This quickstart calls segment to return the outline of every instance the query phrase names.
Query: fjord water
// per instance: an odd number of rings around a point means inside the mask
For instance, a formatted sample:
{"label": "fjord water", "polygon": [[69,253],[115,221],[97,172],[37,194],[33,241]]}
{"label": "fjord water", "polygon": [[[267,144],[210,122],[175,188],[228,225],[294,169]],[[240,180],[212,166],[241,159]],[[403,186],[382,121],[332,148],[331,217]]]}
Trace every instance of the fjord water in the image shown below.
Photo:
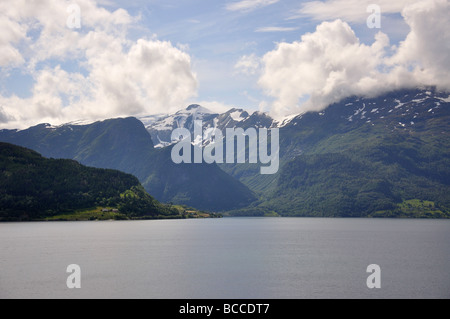
{"label": "fjord water", "polygon": [[[105,222],[10,223],[0,224],[0,298],[199,298],[216,299],[255,298],[259,299],[342,298],[450,298],[450,220],[331,219],[287,218],[225,218],[220,219]],[[66,268],[73,263],[81,266],[81,289],[68,289]],[[368,277],[367,266],[376,263],[381,267],[381,289],[368,289],[366,282]]]}

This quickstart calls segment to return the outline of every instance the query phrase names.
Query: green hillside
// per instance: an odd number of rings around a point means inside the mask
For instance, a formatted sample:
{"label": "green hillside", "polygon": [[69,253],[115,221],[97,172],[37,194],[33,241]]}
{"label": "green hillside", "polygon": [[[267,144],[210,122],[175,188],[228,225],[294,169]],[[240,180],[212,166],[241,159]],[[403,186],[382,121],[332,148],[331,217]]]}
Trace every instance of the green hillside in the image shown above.
{"label": "green hillside", "polygon": [[414,91],[396,92],[373,99],[352,98],[331,106],[322,113],[308,113],[296,119],[280,131],[281,140],[282,166],[274,182],[264,184],[267,188],[260,188],[260,201],[243,210],[231,211],[232,215],[326,216],[335,217],[403,217],[426,218],[450,218],[450,103],[446,102],[448,94]]}
{"label": "green hillside", "polygon": [[62,220],[109,219],[174,218],[191,217],[197,216],[198,211],[191,211],[187,215],[187,209],[161,204],[149,195],[143,188],[136,177],[113,170],[90,168],[71,160],[61,160],[47,159],[32,150],[0,142],[0,221],[31,220]]}
{"label": "green hillside", "polygon": [[[260,175],[260,164],[174,164],[171,158],[171,146],[155,150],[151,137],[142,122],[134,118],[105,120],[88,125],[76,125],[68,124],[57,127],[44,124],[24,130],[0,130],[0,141],[28,147],[48,157],[73,159],[84,165],[106,169],[116,169],[137,177],[147,192],[160,201],[242,216],[304,216],[449,218],[450,212],[450,94],[431,87],[393,91],[376,97],[350,97],[321,111],[302,114],[279,123],[274,121],[262,113],[256,113],[240,124],[243,128],[276,126],[280,128],[280,171],[273,175]],[[184,214],[189,210],[177,206]],[[105,205],[104,200],[93,203]]]}
{"label": "green hillside", "polygon": [[0,141],[22,146],[36,151],[48,158],[67,159],[75,160],[84,165],[98,168],[119,170],[137,177],[147,192],[161,202],[188,206],[207,211],[222,211],[244,207],[255,200],[254,193],[236,179],[223,172],[216,164],[174,164],[171,158],[171,148],[161,149],[155,149],[150,135],[140,121],[135,118],[121,118],[102,121],[87,125],[65,125],[58,127],[52,127],[47,124],[38,125],[22,131],[10,130],[0,130]]}

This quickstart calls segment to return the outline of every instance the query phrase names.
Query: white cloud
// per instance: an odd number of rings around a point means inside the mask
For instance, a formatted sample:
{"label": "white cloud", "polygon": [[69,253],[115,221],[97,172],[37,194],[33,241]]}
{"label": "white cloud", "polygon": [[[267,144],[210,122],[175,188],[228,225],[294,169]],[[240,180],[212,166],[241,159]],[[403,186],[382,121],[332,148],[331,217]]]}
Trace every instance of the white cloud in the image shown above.
{"label": "white cloud", "polygon": [[195,104],[198,104],[214,113],[224,113],[230,110],[231,109],[236,107],[237,106],[217,101],[210,100],[207,100],[203,101],[195,102]]}
{"label": "white cloud", "polygon": [[274,116],[282,116],[309,111],[320,111],[330,104],[352,95],[373,96],[392,89],[425,85],[434,85],[450,91],[450,81],[448,75],[450,71],[450,27],[449,23],[450,7],[447,0],[425,0],[406,7],[403,12],[404,17],[411,30],[406,39],[398,47],[390,48],[388,36],[379,32],[371,46],[362,44],[348,24],[340,20],[320,24],[315,32],[303,36],[299,42],[277,44],[277,48],[263,56],[263,71],[258,84],[265,90],[266,94],[274,98],[271,110]]}
{"label": "white cloud", "polygon": [[288,32],[297,30],[300,28],[290,27],[262,27],[257,29],[256,28],[256,32]]}
{"label": "white cloud", "polygon": [[0,67],[14,67],[19,66],[24,63],[24,59],[22,55],[19,51],[15,46],[22,41],[26,39],[26,29],[22,26],[13,20],[12,20],[0,13],[0,30],[2,30],[0,33]]}
{"label": "white cloud", "polygon": [[385,63],[396,67],[396,72],[405,76],[414,77],[419,83],[431,84],[435,85],[442,89],[450,90],[450,22],[449,18],[450,14],[450,2],[447,0],[436,0],[432,1],[419,1],[412,5],[405,8],[403,15],[407,23],[410,27],[411,31],[406,38],[400,45],[394,56]]}
{"label": "white cloud", "polygon": [[3,107],[1,105],[0,107],[0,124],[5,123],[6,123],[11,120],[10,116],[7,115],[4,111]]}
{"label": "white cloud", "polygon": [[252,55],[245,55],[241,57],[234,67],[237,72],[240,73],[247,75],[253,75],[257,73],[260,66],[260,58],[254,54],[250,54]]}
{"label": "white cloud", "polygon": [[[140,39],[132,42],[127,36],[127,30],[137,20],[122,9],[111,12],[103,8],[97,7],[93,0],[80,0],[82,29],[71,30],[65,25],[68,16],[66,12],[67,2],[44,0],[29,3],[23,0],[6,0],[0,4],[0,10],[9,20],[0,20],[0,26],[6,26],[0,36],[0,68],[15,66],[21,66],[22,72],[28,72],[34,79],[31,97],[23,99],[14,95],[6,97],[0,95],[1,119],[8,127],[21,128],[43,122],[57,124],[78,119],[100,119],[121,116],[137,115],[142,113],[155,114],[177,108],[195,95],[197,90],[197,78],[191,67],[191,60],[189,55],[169,42],[152,39]],[[19,41],[26,41],[28,46],[18,46]],[[27,38],[27,32],[34,35]],[[76,71],[71,71],[70,64]],[[41,65],[57,65],[52,67]]]}
{"label": "white cloud", "polygon": [[[280,43],[276,50],[266,54],[263,59],[264,71],[259,81],[260,86],[265,89],[268,95],[276,98],[273,109],[274,115],[289,115],[293,113],[300,113],[307,110],[320,110],[332,102],[340,99],[351,93],[359,93],[372,81],[378,61],[382,53],[382,49],[388,44],[386,37],[380,33],[372,47],[361,44],[353,31],[348,24],[339,20],[332,22],[325,22],[318,26],[315,33],[303,35],[301,42],[287,43]],[[308,102],[298,106],[299,100],[309,97]]]}
{"label": "white cloud", "polygon": [[416,3],[419,0],[376,0],[378,1],[370,0],[330,0],[326,1],[310,1],[302,4],[301,9],[297,12],[299,13],[291,18],[305,17],[306,16],[310,17],[317,21],[341,19],[348,22],[365,23],[369,15],[367,11],[368,5],[375,4],[381,7],[382,14],[391,13],[399,13],[408,5]]}
{"label": "white cloud", "polygon": [[280,1],[281,0],[244,0],[237,2],[233,2],[226,5],[227,10],[232,11],[250,11],[271,5],[276,3]]}

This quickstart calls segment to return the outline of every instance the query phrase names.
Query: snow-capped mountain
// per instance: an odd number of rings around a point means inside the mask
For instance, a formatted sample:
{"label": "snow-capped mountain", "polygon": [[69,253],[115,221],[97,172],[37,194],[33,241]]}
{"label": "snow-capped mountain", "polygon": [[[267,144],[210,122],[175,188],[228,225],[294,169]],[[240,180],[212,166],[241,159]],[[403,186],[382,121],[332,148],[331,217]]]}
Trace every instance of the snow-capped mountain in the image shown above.
{"label": "snow-capped mountain", "polygon": [[198,120],[202,120],[205,126],[214,127],[214,120],[218,115],[199,105],[190,105],[189,107],[174,114],[156,117],[147,117],[139,118],[144,124],[146,128],[149,132],[156,148],[162,148],[172,144],[171,135],[174,130],[178,128],[186,128],[193,132],[194,128],[194,122]]}
{"label": "snow-capped mountain", "polygon": [[250,204],[255,199],[253,193],[245,186],[224,172],[216,165],[201,164],[197,165],[177,165],[172,161],[170,152],[166,149],[155,149],[153,142],[143,124],[135,117],[106,120],[84,125],[69,124],[58,126],[53,126],[49,124],[42,124],[23,130],[0,130],[0,141],[32,149],[49,158],[75,160],[86,166],[99,168],[119,170],[137,177],[150,195],[163,202],[172,202],[211,211],[219,211]]}
{"label": "snow-capped mountain", "polygon": [[[92,123],[79,121],[57,126],[43,124],[24,130],[0,130],[0,141],[27,147],[51,158],[70,158],[92,167],[118,169],[137,176],[147,190],[159,200],[190,205],[194,207],[222,211],[247,205],[254,200],[251,192],[257,192],[263,199],[260,205],[243,211],[243,215],[274,214],[295,216],[403,216],[406,205],[401,203],[409,200],[433,202],[450,214],[450,94],[427,88],[395,91],[372,98],[352,97],[331,105],[321,112],[311,112],[276,121],[263,112],[249,113],[241,109],[233,109],[219,115],[196,104],[171,115],[157,115],[139,118],[114,119]],[[244,164],[197,165],[175,165],[171,159],[170,149],[163,147],[170,144],[172,131],[176,128],[188,128],[192,133],[194,120],[203,120],[203,128],[216,127],[224,132],[228,128],[280,128],[280,170],[278,174],[267,176],[259,174],[260,166]]]}
{"label": "snow-capped mountain", "polygon": [[329,123],[337,126],[356,127],[365,124],[373,126],[379,125],[383,125],[387,128],[394,129],[412,129],[416,126],[433,117],[437,117],[448,113],[448,103],[450,103],[450,98],[449,93],[441,92],[437,92],[433,89],[427,90],[418,90],[405,90],[392,92],[378,97],[372,98],[351,97],[330,106],[322,112],[302,114],[285,121],[282,127],[291,128],[295,126],[300,126],[311,125],[311,121],[319,121],[315,125]]}
{"label": "snow-capped mountain", "polygon": [[162,148],[170,145],[174,143],[171,139],[172,132],[178,128],[187,128],[194,136],[194,122],[201,120],[203,125],[203,130],[210,128],[217,128],[224,131],[228,128],[235,128],[240,127],[244,128],[253,127],[270,127],[275,121],[268,115],[261,112],[256,112],[251,115],[246,110],[233,108],[227,112],[221,114],[215,113],[199,105],[194,104],[174,114],[156,117],[143,117],[139,118],[144,124],[151,136],[156,148]]}
{"label": "snow-capped mountain", "polygon": [[[178,128],[187,128],[194,136],[194,121],[199,120],[203,121],[203,130],[210,128],[217,128],[224,132],[228,128],[274,128],[287,129],[312,124],[305,121],[312,121],[311,117],[323,123],[330,121],[335,125],[357,126],[362,124],[375,125],[382,123],[393,128],[407,128],[418,124],[439,112],[443,104],[450,102],[449,93],[437,92],[433,89],[409,90],[397,91],[374,98],[351,97],[330,106],[322,112],[301,114],[287,117],[281,120],[275,120],[266,113],[258,112],[250,114],[246,110],[234,108],[222,114],[215,113],[199,105],[191,105],[186,109],[170,115],[164,115],[144,117],[139,118],[149,132],[156,148],[161,148],[171,145],[176,141],[171,141],[171,133]],[[203,142],[208,143],[208,139]]]}

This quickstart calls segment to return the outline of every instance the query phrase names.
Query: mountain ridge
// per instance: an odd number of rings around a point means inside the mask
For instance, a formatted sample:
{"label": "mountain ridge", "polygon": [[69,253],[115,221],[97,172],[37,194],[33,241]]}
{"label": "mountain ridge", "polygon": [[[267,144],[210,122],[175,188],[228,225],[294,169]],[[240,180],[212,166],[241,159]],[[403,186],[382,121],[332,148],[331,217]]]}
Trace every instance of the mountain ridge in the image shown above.
{"label": "mountain ridge", "polygon": [[[137,118],[128,120],[137,126],[145,147],[123,164],[124,168],[138,176],[147,190],[160,200],[182,202],[200,195],[207,206],[219,203],[215,208],[221,211],[229,211],[231,215],[334,216],[395,217],[446,217],[450,206],[450,171],[450,138],[448,129],[450,121],[450,93],[437,91],[434,87],[393,91],[373,98],[361,97],[350,97],[332,105],[320,112],[311,112],[289,117],[282,121],[276,121],[265,113],[257,112],[250,114],[242,109],[233,109],[221,114],[212,112],[194,104],[172,115],[149,119],[145,124]],[[152,129],[168,136],[173,128],[183,127],[191,131],[195,120],[202,120],[204,127],[231,128],[280,128],[280,171],[276,175],[264,176],[259,174],[259,165],[249,164],[222,164],[205,167],[190,165],[175,165],[169,160],[172,143],[158,135],[152,137]],[[92,149],[99,150],[104,143],[113,147],[97,154],[77,152],[78,159],[106,165],[109,157],[124,150],[114,147],[114,139],[120,139],[116,131],[106,134],[104,130],[96,131],[92,125],[94,140],[100,144]],[[44,127],[40,127],[28,140],[29,144],[38,143],[39,148],[48,146],[48,141],[42,137]],[[0,140],[15,137],[20,141],[21,132],[0,131]],[[231,207],[230,202],[239,201],[238,208]],[[141,165],[130,165],[140,157]],[[435,208],[431,209],[422,207],[422,202]],[[47,127],[63,134],[60,128]],[[124,143],[133,137],[134,133],[128,135]],[[120,161],[114,161],[114,166],[120,166]],[[423,214],[418,213],[417,207],[421,207]],[[231,187],[237,191],[229,193]],[[93,146],[92,140],[87,145]],[[137,148],[131,144],[130,149]]]}
{"label": "mountain ridge", "polygon": [[119,170],[137,177],[148,192],[162,202],[186,205],[203,210],[214,211],[226,210],[244,206],[255,200],[253,193],[238,181],[224,172],[216,164],[177,165],[172,162],[170,150],[164,149],[155,149],[151,137],[141,121],[133,117],[101,121],[86,125],[64,125],[56,127],[44,124],[38,125],[25,130],[0,130],[0,141],[18,145],[32,149],[50,158],[72,159],[91,167]]}
{"label": "mountain ridge", "polygon": [[[450,104],[449,94],[431,89],[394,91],[375,98],[351,97],[330,106],[322,112],[315,113],[311,112],[294,117],[280,129],[281,143],[281,170],[268,187],[260,190],[264,199],[245,212],[235,214],[276,213],[284,216],[371,217],[425,217],[448,218],[450,205]],[[240,179],[245,185],[261,184],[260,176],[252,179]],[[427,202],[433,208],[421,207],[421,212],[409,203]],[[234,173],[239,172],[239,168],[233,167]]]}

